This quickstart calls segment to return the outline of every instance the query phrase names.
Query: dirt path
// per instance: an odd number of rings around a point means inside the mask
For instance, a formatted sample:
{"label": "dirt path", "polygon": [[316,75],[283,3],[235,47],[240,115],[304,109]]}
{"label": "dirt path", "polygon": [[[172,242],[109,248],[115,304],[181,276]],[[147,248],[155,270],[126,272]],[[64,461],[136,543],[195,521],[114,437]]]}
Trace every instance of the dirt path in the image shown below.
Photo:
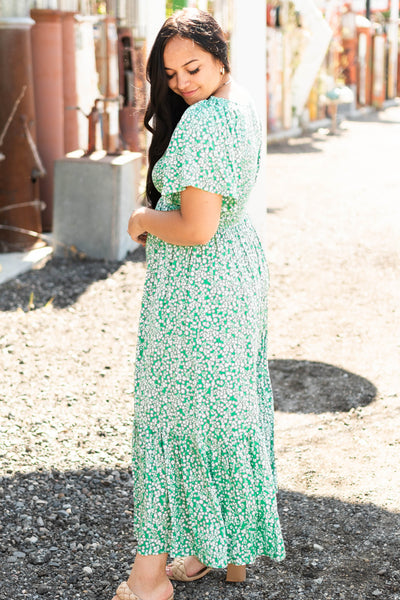
{"label": "dirt path", "polygon": [[[268,251],[271,276],[270,325],[270,355],[276,402],[276,445],[281,493],[279,499],[288,556],[280,565],[261,558],[249,570],[248,582],[239,586],[224,586],[223,573],[215,572],[193,586],[176,585],[176,600],[268,600],[351,600],[400,600],[399,527],[400,370],[399,321],[400,222],[398,141],[400,133],[400,108],[394,108],[365,120],[343,124],[340,135],[332,137],[321,134],[269,148],[268,171],[269,192]],[[132,375],[140,297],[145,274],[144,254],[140,251],[123,263],[52,260],[0,288],[0,340],[1,374],[0,399],[0,599],[109,600],[116,585],[125,575],[136,549],[132,533],[131,481],[129,474],[132,407]]]}

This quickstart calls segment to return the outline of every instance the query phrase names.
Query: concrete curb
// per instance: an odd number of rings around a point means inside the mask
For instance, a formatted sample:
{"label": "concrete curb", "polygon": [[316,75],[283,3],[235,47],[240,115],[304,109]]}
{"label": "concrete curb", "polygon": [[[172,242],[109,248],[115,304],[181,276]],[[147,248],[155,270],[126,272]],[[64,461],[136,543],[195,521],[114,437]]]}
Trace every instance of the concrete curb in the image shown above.
{"label": "concrete curb", "polygon": [[45,247],[39,248],[26,252],[22,252],[6,253],[0,254],[0,285],[15,278],[19,275],[30,270],[35,265],[48,256],[53,253],[53,249],[50,245]]}
{"label": "concrete curb", "polygon": [[[310,133],[314,132],[321,128],[331,128],[332,122],[331,118],[327,118],[316,121],[311,121],[302,127],[294,127],[287,130],[282,130],[268,134],[267,137],[267,145],[286,141],[291,138],[295,138]],[[353,120],[369,114],[376,113],[391,107],[400,106],[400,98],[386,100],[383,104],[382,108],[377,108],[373,106],[367,106],[352,110],[346,113],[340,113],[338,116],[338,125],[345,120]]]}

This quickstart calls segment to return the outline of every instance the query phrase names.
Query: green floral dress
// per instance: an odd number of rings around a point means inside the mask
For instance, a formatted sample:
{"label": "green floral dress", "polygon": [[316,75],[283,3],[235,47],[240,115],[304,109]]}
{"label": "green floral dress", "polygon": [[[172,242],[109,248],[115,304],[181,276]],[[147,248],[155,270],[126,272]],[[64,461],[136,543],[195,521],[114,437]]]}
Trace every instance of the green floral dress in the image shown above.
{"label": "green floral dress", "polygon": [[133,439],[134,521],[139,553],[148,555],[168,552],[172,557],[194,555],[211,567],[225,567],[227,563],[244,564],[253,562],[258,555],[266,555],[276,560],[282,560],[285,554],[277,510],[273,444],[273,401],[267,362],[267,307],[268,273],[265,257],[258,237],[246,211],[246,203],[257,174],[260,156],[261,136],[259,121],[252,105],[211,97],[187,108],[173,134],[168,149],[153,170],[154,183],[162,194],[155,210],[167,211],[179,209],[181,191],[190,185],[223,196],[219,228],[207,245],[176,246],[149,234],[146,243],[147,269],[140,317],[135,372],[135,409]]}

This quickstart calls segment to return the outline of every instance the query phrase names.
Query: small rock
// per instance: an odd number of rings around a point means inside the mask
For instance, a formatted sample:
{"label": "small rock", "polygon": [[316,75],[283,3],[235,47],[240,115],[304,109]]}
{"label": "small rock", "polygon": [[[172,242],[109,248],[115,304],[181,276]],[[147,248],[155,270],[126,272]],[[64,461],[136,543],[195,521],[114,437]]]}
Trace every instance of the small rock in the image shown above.
{"label": "small rock", "polygon": [[40,584],[37,589],[37,593],[40,595],[42,595],[46,594],[49,590],[49,588],[45,585],[44,584]]}
{"label": "small rock", "polygon": [[44,564],[50,561],[51,555],[49,551],[47,550],[40,550],[36,552],[35,552],[30,555],[29,560],[32,564],[39,565]]}
{"label": "small rock", "polygon": [[37,520],[37,524],[39,527],[43,527],[44,526],[44,522],[42,518],[43,517],[38,517]]}
{"label": "small rock", "polygon": [[314,543],[313,546],[314,550],[319,551],[317,552],[322,552],[324,550],[323,546],[320,545],[316,543]]}
{"label": "small rock", "polygon": [[15,551],[14,553],[13,551],[13,557],[14,555],[17,559],[20,558],[25,558],[26,554],[25,552]]}
{"label": "small rock", "polygon": [[83,567],[83,572],[88,575],[91,575],[93,572],[92,568],[88,566],[84,566],[86,567]]}
{"label": "small rock", "polygon": [[7,558],[7,562],[10,563],[14,563],[18,561],[18,558],[15,556],[10,556]]}
{"label": "small rock", "polygon": [[26,540],[32,544],[36,544],[38,540],[39,539],[35,536],[31,536],[30,538],[26,538]]}
{"label": "small rock", "polygon": [[36,574],[39,577],[44,577],[48,575],[48,571],[47,566],[46,567],[37,569]]}
{"label": "small rock", "polygon": [[61,563],[59,560],[51,560],[48,564],[49,566],[58,567],[62,564]]}
{"label": "small rock", "polygon": [[377,589],[373,591],[372,594],[372,595],[377,597],[382,595],[382,591],[378,589]]}

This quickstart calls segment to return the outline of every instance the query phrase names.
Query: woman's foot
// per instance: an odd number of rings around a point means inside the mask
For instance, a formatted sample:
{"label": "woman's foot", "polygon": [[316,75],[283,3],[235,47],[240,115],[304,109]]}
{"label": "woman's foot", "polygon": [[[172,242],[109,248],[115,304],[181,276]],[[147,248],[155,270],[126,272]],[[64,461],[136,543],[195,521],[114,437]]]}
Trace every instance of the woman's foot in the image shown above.
{"label": "woman's foot", "polygon": [[[167,600],[173,595],[173,586],[166,574],[165,569],[167,554],[153,555],[146,556],[137,554],[131,573],[127,581],[130,590],[142,600]],[[120,600],[118,595],[114,595],[113,600]]]}
{"label": "woman's foot", "polygon": [[[187,556],[184,561],[184,565],[185,571],[187,576],[190,577],[194,576],[204,569],[207,566],[202,563],[194,556]],[[172,574],[171,568],[169,564],[166,568],[166,573],[169,578]]]}

